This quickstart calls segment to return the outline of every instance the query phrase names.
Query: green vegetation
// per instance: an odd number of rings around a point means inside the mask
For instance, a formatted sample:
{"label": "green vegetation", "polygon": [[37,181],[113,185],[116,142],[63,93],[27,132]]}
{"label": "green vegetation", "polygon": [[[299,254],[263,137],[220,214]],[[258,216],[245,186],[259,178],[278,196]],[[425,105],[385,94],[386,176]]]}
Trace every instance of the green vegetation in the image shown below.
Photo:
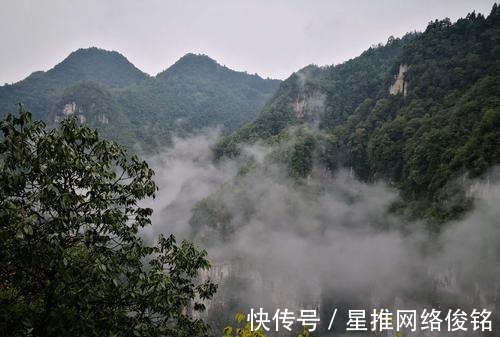
{"label": "green vegetation", "polygon": [[268,337],[265,333],[264,329],[261,328],[257,330],[252,331],[250,323],[246,321],[246,316],[242,313],[237,313],[234,318],[235,321],[238,326],[236,327],[228,326],[224,328],[224,333],[222,337]]}
{"label": "green vegetation", "polygon": [[127,158],[124,148],[114,143],[100,139],[96,131],[78,125],[75,118],[64,119],[58,128],[47,130],[42,122],[32,122],[30,113],[21,108],[18,116],[8,114],[0,123],[3,136],[0,143],[0,335],[20,336],[196,336],[207,330],[205,323],[190,313],[204,311],[204,305],[199,301],[211,298],[217,288],[210,281],[198,281],[198,272],[209,267],[205,252],[186,242],[177,245],[174,237],[159,237],[156,245],[146,245],[137,232],[150,223],[151,209],[138,206],[138,200],[155,195],[157,188],[152,179],[154,173],[147,164],[135,157]]}
{"label": "green vegetation", "polygon": [[[257,330],[252,331],[251,323],[247,321],[245,315],[242,313],[237,313],[234,318],[237,325],[235,327],[231,326],[225,327],[223,333],[224,333],[222,337],[267,337],[264,329],[260,328]],[[298,337],[311,337],[311,334],[308,329],[304,327],[301,333],[298,334]]]}
{"label": "green vegetation", "polygon": [[80,49],[72,53],[63,61],[47,72],[47,76],[60,82],[65,85],[69,85],[84,81],[93,81],[109,87],[124,87],[135,83],[139,83],[149,77],[149,76],[138,69],[123,56],[117,52],[104,50],[93,47],[94,48]]}
{"label": "green vegetation", "polygon": [[55,122],[64,118],[66,106],[66,113],[75,114],[89,126],[98,128],[105,137],[119,142],[136,153],[155,150],[168,143],[172,134],[185,134],[207,127],[221,125],[223,132],[230,132],[255,118],[267,99],[269,99],[279,85],[280,81],[267,79],[241,72],[233,71],[204,55],[187,54],[171,67],[154,77],[150,77],[136,68],[124,57],[116,52],[111,52],[94,48],[78,50],[48,72],[36,72],[24,80],[14,84],[0,87],[0,114],[12,111],[18,102],[23,102],[29,109],[37,112],[34,118],[43,120],[50,126],[56,126]]}
{"label": "green vegetation", "polygon": [[[268,102],[258,118],[220,141],[213,150],[217,160],[238,155],[243,144],[263,140],[270,144],[281,144],[296,140],[289,131],[299,126],[310,134],[306,143],[299,143],[292,154],[283,160],[291,170],[291,176],[302,177],[310,175],[311,161],[332,171],[340,167],[352,169],[358,178],[368,182],[383,179],[401,190],[405,204],[398,210],[407,212],[411,216],[425,217],[435,224],[461,215],[470,205],[463,189],[450,187],[453,182],[467,175],[471,178],[480,177],[500,161],[500,10],[496,3],[488,17],[473,13],[453,24],[449,19],[431,22],[423,33],[412,33],[400,38],[390,38],[386,44],[373,47],[358,57],[339,65],[321,68],[309,66],[294,74],[284,82],[272,100]],[[400,73],[400,87],[388,92]]]}
{"label": "green vegetation", "polygon": [[124,57],[118,53],[95,48],[80,49],[72,53],[62,62],[46,72],[40,71],[33,73],[25,79],[14,84],[6,84],[0,88],[0,115],[14,110],[18,102],[23,102],[30,110],[34,111],[34,118],[43,120],[49,124],[52,124],[55,111],[55,105],[66,88],[83,81],[96,83],[109,88],[118,88],[128,86],[145,80],[148,76],[135,67]]}

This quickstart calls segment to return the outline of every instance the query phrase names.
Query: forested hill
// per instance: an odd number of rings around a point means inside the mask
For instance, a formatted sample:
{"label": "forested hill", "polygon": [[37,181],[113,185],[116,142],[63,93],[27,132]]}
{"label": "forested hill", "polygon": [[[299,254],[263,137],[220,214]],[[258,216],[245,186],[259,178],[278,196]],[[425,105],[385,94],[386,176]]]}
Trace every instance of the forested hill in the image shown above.
{"label": "forested hill", "polygon": [[85,80],[98,82],[108,86],[121,87],[142,81],[149,76],[138,69],[123,56],[118,52],[99,49],[95,48],[80,49],[72,53],[63,61],[47,72],[49,77],[59,81],[64,84],[69,85]]}
{"label": "forested hill", "polygon": [[464,211],[468,204],[463,190],[450,188],[457,179],[481,177],[493,166],[500,162],[500,10],[496,3],[488,16],[472,13],[454,23],[448,19],[432,21],[424,32],[408,34],[401,38],[390,38],[385,45],[374,46],[359,56],[342,64],[326,67],[309,66],[295,73],[283,83],[273,99],[267,103],[259,117],[220,142],[214,149],[216,158],[238,155],[242,144],[262,140],[272,144],[292,144],[285,154],[278,157],[288,165],[290,174],[300,179],[312,174],[313,167],[323,167],[331,171],[342,167],[351,168],[360,179],[367,181],[383,179],[401,190],[405,201],[405,210],[439,221],[455,217]]}
{"label": "forested hill", "polygon": [[255,118],[265,103],[278,88],[280,81],[262,78],[258,76],[232,70],[203,55],[188,54],[168,69],[154,77],[149,76],[138,69],[121,54],[96,48],[78,49],[70,54],[67,58],[50,70],[35,72],[25,79],[17,83],[0,87],[0,115],[14,111],[18,102],[23,102],[28,110],[32,111],[35,119],[41,119],[50,125],[54,125],[67,115],[75,115],[89,126],[98,128],[104,136],[119,141],[137,152],[153,150],[166,143],[173,133],[180,134],[211,126],[222,125],[224,132],[232,131]]}
{"label": "forested hill", "polygon": [[85,81],[91,82],[110,89],[124,87],[144,80],[149,77],[133,65],[121,54],[96,48],[80,49],[72,53],[60,63],[48,71],[38,71],[33,73],[25,79],[14,84],[6,84],[0,88],[0,114],[16,109],[15,104],[22,101],[33,113],[35,118],[42,118],[51,123],[49,116],[55,113],[54,109],[56,104],[60,99],[66,88],[71,87]]}

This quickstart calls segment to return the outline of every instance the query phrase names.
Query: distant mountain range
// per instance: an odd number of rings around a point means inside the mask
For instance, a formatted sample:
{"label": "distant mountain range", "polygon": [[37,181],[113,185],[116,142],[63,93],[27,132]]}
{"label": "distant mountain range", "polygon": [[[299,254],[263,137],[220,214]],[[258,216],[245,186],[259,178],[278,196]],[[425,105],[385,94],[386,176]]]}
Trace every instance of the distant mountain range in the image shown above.
{"label": "distant mountain range", "polygon": [[15,111],[17,102],[22,102],[35,118],[44,120],[47,124],[52,125],[67,115],[75,115],[83,122],[93,127],[97,127],[106,137],[116,140],[137,151],[148,151],[168,142],[172,134],[182,134],[206,127],[221,125],[224,132],[232,131],[255,118],[264,104],[276,90],[280,84],[280,80],[264,79],[258,76],[232,70],[203,55],[187,54],[168,69],[152,77],[139,70],[122,55],[117,52],[93,48],[76,50],[53,68],[45,72],[41,71],[35,72],[25,79],[14,84],[0,87],[0,114]]}
{"label": "distant mountain range", "polygon": [[387,43],[372,47],[357,57],[339,65],[324,67],[310,65],[296,72],[283,82],[231,70],[204,55],[187,54],[166,70],[153,77],[144,74],[119,53],[93,48],[77,50],[48,72],[35,72],[23,81],[0,87],[0,113],[14,110],[17,102],[22,101],[35,117],[53,125],[67,115],[74,115],[89,125],[98,128],[104,136],[119,141],[135,152],[152,151],[167,143],[173,134],[187,134],[208,126],[222,125],[225,136],[214,148],[215,159],[238,156],[242,145],[258,141],[276,145],[282,152],[274,157],[287,166],[289,175],[299,180],[315,174],[314,168],[324,173],[347,167],[360,180],[371,182],[382,179],[400,190],[405,202],[401,209],[419,217],[423,216],[440,222],[461,215],[470,205],[466,189],[457,189],[453,182],[482,177],[500,162],[500,10],[496,3],[488,16],[472,13],[454,23],[448,19],[432,21],[423,33],[410,33],[401,38],[389,38]]}

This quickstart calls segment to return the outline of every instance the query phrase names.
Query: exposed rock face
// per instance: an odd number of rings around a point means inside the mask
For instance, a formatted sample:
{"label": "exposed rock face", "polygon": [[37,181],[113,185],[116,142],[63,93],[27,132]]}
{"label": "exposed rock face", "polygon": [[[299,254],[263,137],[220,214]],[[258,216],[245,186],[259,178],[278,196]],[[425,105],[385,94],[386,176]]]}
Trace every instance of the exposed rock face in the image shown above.
{"label": "exposed rock face", "polygon": [[64,107],[62,113],[65,116],[71,115],[75,114],[77,106],[76,107],[76,102],[70,102],[72,103],[67,103]]}
{"label": "exposed rock face", "polygon": [[[74,101],[66,103],[60,112],[55,116],[54,121],[57,123],[61,121],[65,118],[69,116],[75,116],[81,124],[86,123],[88,118],[92,121],[96,117],[98,124],[106,125],[110,123],[108,116],[104,113],[97,113],[95,117],[89,115],[88,110],[92,110],[95,106],[94,104],[88,109],[84,109]],[[87,111],[87,114],[84,113],[84,110]]]}
{"label": "exposed rock face", "polygon": [[86,119],[82,112],[80,106],[79,108],[75,101],[71,101],[73,102],[66,103],[61,111],[61,112],[56,114],[54,120],[57,124],[58,123],[68,116],[76,116],[81,123],[85,123]]}
{"label": "exposed rock face", "polygon": [[473,197],[477,199],[487,200],[490,195],[490,188],[491,190],[490,180],[488,176],[486,179],[482,180],[475,181],[471,184],[469,186],[466,192],[467,197]]}
{"label": "exposed rock face", "polygon": [[107,116],[103,113],[98,115],[98,119],[99,123],[104,124],[109,124],[109,120]]}
{"label": "exposed rock face", "polygon": [[293,104],[293,109],[296,117],[298,118],[302,118],[305,116],[306,106],[306,101],[304,98],[300,99],[298,98]]}
{"label": "exposed rock face", "polygon": [[[305,298],[297,288],[290,287],[291,283],[283,282],[276,282],[271,275],[266,276],[262,269],[258,265],[239,259],[213,262],[211,269],[204,271],[199,277],[203,279],[209,279],[219,285],[218,291],[212,300],[200,302],[205,304],[207,311],[201,314],[193,313],[198,318],[208,318],[224,314],[221,310],[228,310],[232,301],[244,306],[238,308],[247,314],[251,307],[256,308],[270,304],[282,309],[286,308],[297,313],[300,309],[315,309],[319,313],[332,308],[322,308],[322,290],[319,286],[309,285],[314,291],[307,293]],[[435,302],[433,308],[447,312],[447,304],[446,299],[459,299],[461,303],[460,309],[466,310],[470,307],[494,311],[498,309],[497,299],[500,294],[500,284],[496,281],[492,288],[476,282],[470,288],[463,288],[460,277],[461,266],[451,265],[438,271],[429,269],[428,274],[430,280],[428,293]],[[400,297],[395,295],[393,299],[383,299],[375,292],[371,292],[364,295],[363,300],[369,310],[381,308],[385,308],[394,313],[398,310],[415,310],[418,316],[424,308],[429,310],[429,303],[423,302],[418,298],[404,296]],[[414,332],[403,327],[404,335],[420,337],[440,337],[443,333],[427,330]],[[473,336],[485,336],[480,331],[476,333],[457,332],[453,335],[460,337]],[[392,331],[386,333],[373,333],[374,337],[393,337]],[[248,295],[252,296],[257,302],[250,303]],[[290,336],[285,333],[277,333],[277,336]],[[234,279],[241,279],[234,283]]]}
{"label": "exposed rock face", "polygon": [[292,106],[295,116],[300,119],[308,118],[313,120],[317,118],[324,111],[325,105],[325,95],[319,92],[315,92],[312,94],[300,94],[294,102],[292,102]]}
{"label": "exposed rock face", "polygon": [[80,114],[76,116],[78,117],[78,119],[81,124],[84,124],[86,121],[86,117],[84,115]]}
{"label": "exposed rock face", "polygon": [[408,65],[402,65],[404,64],[400,65],[400,66],[398,75],[395,78],[395,82],[391,85],[389,89],[389,93],[392,95],[403,94],[405,97],[407,94],[407,87],[408,83],[405,80],[404,76],[408,69]]}
{"label": "exposed rock face", "polygon": [[212,267],[208,270],[203,271],[199,277],[204,280],[209,279],[218,284],[218,290],[214,297],[209,301],[202,301],[205,305],[207,311],[198,317],[206,315],[212,315],[222,308],[227,308],[227,304],[235,301],[240,304],[251,305],[246,302],[250,296],[256,301],[255,305],[268,305],[296,310],[303,309],[314,309],[319,310],[321,301],[321,290],[319,286],[311,287],[314,291],[310,291],[306,293],[301,292],[290,284],[287,284],[285,280],[279,281],[272,277],[266,277],[265,271],[258,265],[239,258],[231,258],[233,259],[222,261],[212,261]]}

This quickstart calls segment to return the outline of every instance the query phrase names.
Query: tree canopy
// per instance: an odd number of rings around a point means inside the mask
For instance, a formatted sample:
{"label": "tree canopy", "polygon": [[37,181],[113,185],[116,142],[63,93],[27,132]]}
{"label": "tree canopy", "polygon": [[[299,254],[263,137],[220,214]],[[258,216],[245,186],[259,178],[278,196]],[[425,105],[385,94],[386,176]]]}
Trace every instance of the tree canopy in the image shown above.
{"label": "tree canopy", "polygon": [[212,282],[198,280],[198,272],[210,266],[204,251],[185,241],[177,243],[175,237],[160,236],[154,245],[148,245],[140,238],[140,229],[150,224],[151,209],[141,207],[138,202],[144,198],[154,196],[157,188],[152,178],[154,173],[147,163],[135,157],[128,157],[124,148],[112,142],[100,139],[97,131],[79,125],[75,118],[64,119],[58,128],[48,130],[42,121],[33,122],[30,114],[21,107],[17,115],[8,114],[0,123],[0,128],[3,135],[0,139],[0,335],[21,336],[197,336],[206,330],[206,324],[193,313],[205,310],[202,301],[210,298],[217,288]]}

